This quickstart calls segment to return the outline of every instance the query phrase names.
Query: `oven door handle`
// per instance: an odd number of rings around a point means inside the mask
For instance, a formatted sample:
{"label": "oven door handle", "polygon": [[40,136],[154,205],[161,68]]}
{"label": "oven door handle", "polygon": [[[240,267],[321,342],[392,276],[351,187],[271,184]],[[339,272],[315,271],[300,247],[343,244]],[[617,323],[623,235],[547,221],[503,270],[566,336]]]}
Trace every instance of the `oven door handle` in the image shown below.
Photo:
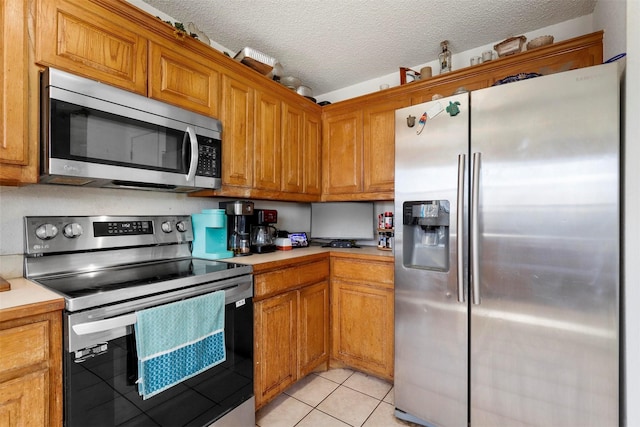
{"label": "oven door handle", "polygon": [[86,335],[99,332],[102,332],[118,328],[133,325],[137,322],[137,317],[136,313],[132,313],[120,316],[96,321],[77,324],[72,326],[73,331],[78,335]]}

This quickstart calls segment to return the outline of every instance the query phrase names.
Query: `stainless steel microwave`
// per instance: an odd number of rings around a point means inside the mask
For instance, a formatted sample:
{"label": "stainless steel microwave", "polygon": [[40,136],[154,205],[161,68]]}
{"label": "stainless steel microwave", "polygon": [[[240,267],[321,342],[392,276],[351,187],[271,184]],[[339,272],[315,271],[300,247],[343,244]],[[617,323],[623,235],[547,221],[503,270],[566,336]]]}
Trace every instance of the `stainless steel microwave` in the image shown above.
{"label": "stainless steel microwave", "polygon": [[181,192],[189,192],[201,189],[215,189],[221,187],[221,124],[218,120],[117,88],[55,69],[49,68],[41,76],[41,167],[40,182],[95,187],[128,188]]}

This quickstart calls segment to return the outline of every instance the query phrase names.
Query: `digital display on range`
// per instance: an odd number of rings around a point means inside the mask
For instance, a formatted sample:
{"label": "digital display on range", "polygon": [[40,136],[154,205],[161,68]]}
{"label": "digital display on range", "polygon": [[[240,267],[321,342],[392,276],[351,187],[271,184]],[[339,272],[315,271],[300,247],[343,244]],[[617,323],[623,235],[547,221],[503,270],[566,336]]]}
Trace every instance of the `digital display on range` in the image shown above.
{"label": "digital display on range", "polygon": [[93,222],[94,233],[94,237],[125,235],[136,235],[153,234],[153,226],[152,221],[121,221],[115,222]]}

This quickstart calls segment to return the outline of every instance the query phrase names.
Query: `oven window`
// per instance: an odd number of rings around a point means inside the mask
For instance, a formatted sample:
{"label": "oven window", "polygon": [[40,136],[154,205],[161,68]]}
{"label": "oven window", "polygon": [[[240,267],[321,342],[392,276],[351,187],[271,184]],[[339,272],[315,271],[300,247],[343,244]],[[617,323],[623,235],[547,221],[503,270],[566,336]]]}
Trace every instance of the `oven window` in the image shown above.
{"label": "oven window", "polygon": [[137,376],[137,357],[135,351],[135,341],[133,333],[108,342],[108,351],[79,363],[75,361],[75,353],[66,353],[64,362],[65,412],[65,426],[180,426],[184,425],[207,426],[224,414],[253,396],[253,301],[249,297],[244,305],[236,308],[235,303],[225,305],[225,334],[227,357],[225,362],[144,401],[139,395],[135,383]]}
{"label": "oven window", "polygon": [[[96,110],[57,100],[52,100],[51,109],[52,121],[51,125],[52,151],[52,156],[58,158],[122,166],[128,166],[147,169],[180,173],[186,173],[187,166],[182,158],[190,158],[190,153],[182,153],[184,132]],[[186,144],[185,149],[190,152],[190,145]]]}

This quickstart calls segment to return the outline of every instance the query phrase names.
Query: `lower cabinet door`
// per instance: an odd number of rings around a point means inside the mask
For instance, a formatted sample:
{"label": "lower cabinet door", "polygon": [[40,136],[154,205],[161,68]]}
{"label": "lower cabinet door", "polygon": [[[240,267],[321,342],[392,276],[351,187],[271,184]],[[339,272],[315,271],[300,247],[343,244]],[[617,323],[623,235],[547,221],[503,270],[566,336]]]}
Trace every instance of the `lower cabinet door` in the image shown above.
{"label": "lower cabinet door", "polygon": [[393,289],[384,289],[336,280],[332,282],[332,358],[340,361],[349,366],[391,380],[393,376],[393,353],[394,349],[393,336],[394,304]]}
{"label": "lower cabinet door", "polygon": [[301,378],[311,372],[317,367],[328,360],[329,354],[329,286],[328,281],[325,281],[306,287],[300,290],[299,301],[299,377]]}
{"label": "lower cabinet door", "polygon": [[297,380],[297,308],[298,291],[293,291],[257,302],[254,307],[255,325],[255,352],[254,350],[256,407],[257,409]]}
{"label": "lower cabinet door", "polygon": [[42,369],[0,384],[0,426],[43,426],[50,425],[48,417],[49,413],[48,394],[48,369]]}

